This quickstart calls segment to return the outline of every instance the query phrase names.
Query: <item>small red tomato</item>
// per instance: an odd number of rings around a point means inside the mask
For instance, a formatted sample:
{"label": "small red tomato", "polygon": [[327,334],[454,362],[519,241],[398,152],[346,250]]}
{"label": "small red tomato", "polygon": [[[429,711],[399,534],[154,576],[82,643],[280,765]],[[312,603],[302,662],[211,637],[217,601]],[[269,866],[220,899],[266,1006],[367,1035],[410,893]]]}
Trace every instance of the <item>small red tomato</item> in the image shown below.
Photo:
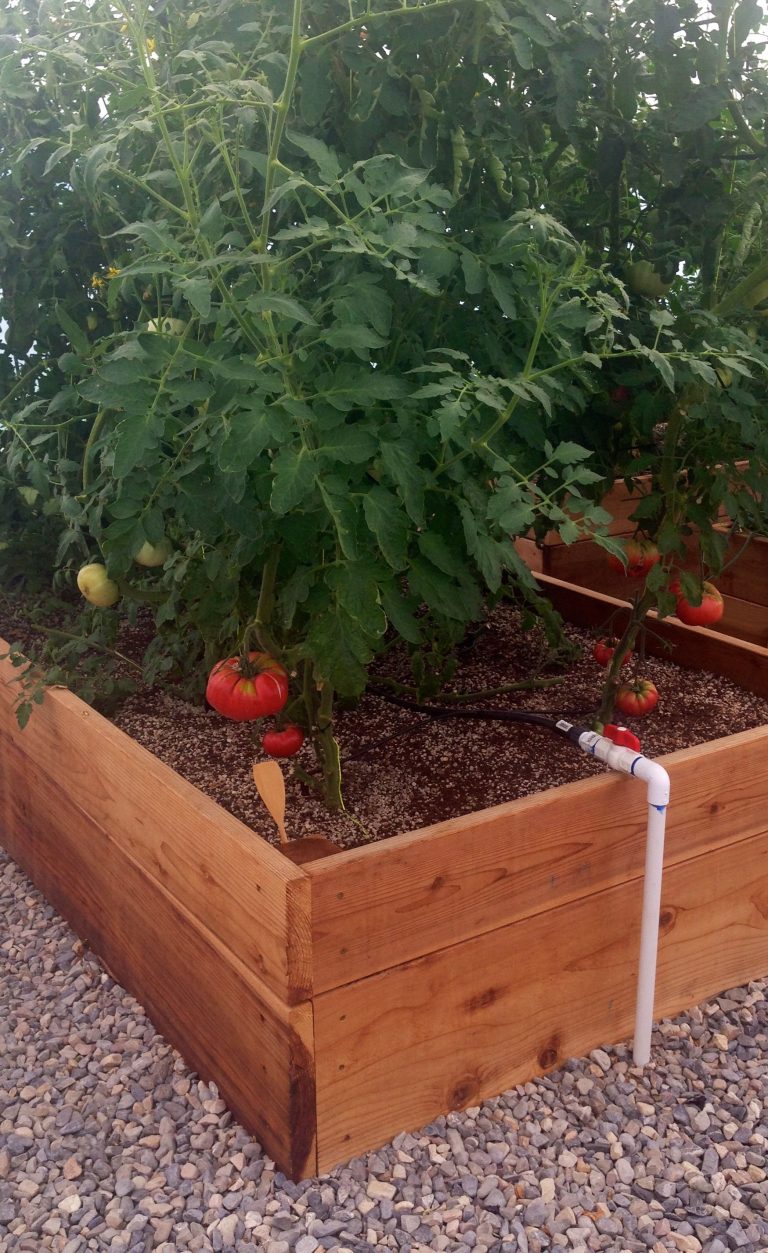
{"label": "small red tomato", "polygon": [[281,730],[272,730],[265,733],[262,737],[262,748],[269,755],[275,757],[289,757],[295,755],[303,745],[305,738],[304,730],[294,724],[290,724]]}
{"label": "small red tomato", "polygon": [[673,584],[671,589],[677,597],[676,613],[678,618],[687,625],[705,626],[714,624],[722,618],[724,610],[724,604],[723,597],[715,586],[709,582],[702,582],[701,587],[701,602],[696,605],[692,604],[680,591],[679,583]]}
{"label": "small red tomato", "polygon": [[639,752],[641,751],[641,743],[638,737],[625,727],[612,724],[606,724],[603,730],[603,735],[614,742],[617,746],[626,747]]}
{"label": "small red tomato", "polygon": [[646,540],[629,539],[623,542],[623,547],[626,558],[626,565],[614,554],[608,554],[607,559],[609,566],[616,571],[633,578],[644,578],[653,566],[659,562],[660,556],[658,548],[652,541]]}
{"label": "small red tomato", "polygon": [[612,402],[618,405],[626,405],[632,398],[632,394],[629,388],[623,385],[618,385],[609,392],[609,397]]}
{"label": "small red tomato", "polygon": [[[598,641],[595,645],[593,651],[593,658],[599,665],[607,667],[612,660],[615,652],[618,641],[614,638],[606,638]],[[626,664],[631,658],[633,653],[630,648],[622,661],[622,665]]]}
{"label": "small red tomato", "polygon": [[617,691],[615,702],[616,709],[629,716],[640,716],[650,712],[657,705],[659,698],[658,690],[652,681],[644,679],[636,679],[629,683],[622,684]]}
{"label": "small red tomato", "polygon": [[206,689],[206,699],[217,712],[228,718],[238,721],[253,720],[279,712],[286,704],[289,686],[288,675],[283,666],[268,654],[260,652],[250,652],[247,660],[242,657],[233,657],[219,661],[211,670]]}

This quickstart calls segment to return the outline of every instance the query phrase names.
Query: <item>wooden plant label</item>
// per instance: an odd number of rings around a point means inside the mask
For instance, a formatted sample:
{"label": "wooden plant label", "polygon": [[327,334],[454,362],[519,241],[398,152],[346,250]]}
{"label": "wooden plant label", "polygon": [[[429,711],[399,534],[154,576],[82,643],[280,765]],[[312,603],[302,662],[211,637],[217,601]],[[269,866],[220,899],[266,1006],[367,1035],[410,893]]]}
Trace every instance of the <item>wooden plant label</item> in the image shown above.
{"label": "wooden plant label", "polygon": [[254,762],[252,769],[252,773],[255,785],[265,806],[276,824],[281,843],[286,844],[288,840],[285,825],[286,796],[284,776],[280,767],[275,761]]}

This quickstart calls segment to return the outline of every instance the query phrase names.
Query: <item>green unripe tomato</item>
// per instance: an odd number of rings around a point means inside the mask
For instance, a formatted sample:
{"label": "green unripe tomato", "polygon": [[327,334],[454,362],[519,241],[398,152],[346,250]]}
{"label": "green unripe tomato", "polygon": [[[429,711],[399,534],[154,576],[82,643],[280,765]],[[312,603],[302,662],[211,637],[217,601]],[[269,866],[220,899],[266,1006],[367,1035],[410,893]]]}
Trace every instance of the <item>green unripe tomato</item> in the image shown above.
{"label": "green unripe tomato", "polygon": [[77,585],[80,592],[88,602],[98,607],[109,607],[115,604],[120,598],[120,593],[117,583],[109,578],[103,563],[90,563],[80,569],[77,576]]}
{"label": "green unripe tomato", "polygon": [[172,546],[167,537],[163,537],[155,546],[147,540],[134,556],[134,561],[143,567],[154,568],[162,566],[171,554]]}
{"label": "green unripe tomato", "polygon": [[633,293],[653,299],[662,297],[667,293],[671,285],[663,280],[650,261],[642,260],[634,263],[628,267],[626,274],[627,285]]}
{"label": "green unripe tomato", "polygon": [[182,336],[187,328],[187,322],[181,319],[169,317],[164,317],[158,320],[152,319],[147,323],[145,328],[140,328],[150,332],[176,336]]}

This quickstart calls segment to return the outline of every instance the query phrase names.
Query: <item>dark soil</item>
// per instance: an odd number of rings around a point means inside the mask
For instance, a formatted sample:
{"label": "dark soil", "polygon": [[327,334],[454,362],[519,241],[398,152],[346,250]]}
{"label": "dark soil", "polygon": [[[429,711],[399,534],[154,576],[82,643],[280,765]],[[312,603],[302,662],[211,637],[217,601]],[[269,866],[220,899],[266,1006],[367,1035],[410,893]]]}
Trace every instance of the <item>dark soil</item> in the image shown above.
{"label": "dark soil", "polygon": [[[322,833],[345,847],[384,838],[600,772],[604,769],[565,741],[543,729],[495,722],[439,719],[397,708],[379,696],[365,695],[355,708],[339,710],[336,727],[343,762],[346,814],[330,814],[316,797],[292,776],[292,762],[284,762],[288,793],[287,826],[290,836]],[[266,759],[258,746],[262,727],[229,722],[214,712],[163,690],[142,690],[126,699],[111,720],[248,825],[274,840],[274,829],[251,780],[252,761]],[[460,665],[451,687],[455,691],[480,691],[530,678],[532,672],[555,684],[536,690],[483,698],[482,706],[533,709],[565,715],[576,723],[596,708],[603,672],[590,657],[594,637],[571,627],[567,633],[584,651],[563,675],[541,665],[547,651],[539,630],[523,631],[517,612],[501,605],[460,654]],[[658,708],[648,716],[626,721],[641,738],[644,752],[653,757],[768,722],[768,702],[721,678],[680,668],[673,661],[650,658],[641,663],[643,676],[653,679],[662,695]],[[19,611],[6,605],[0,609],[0,635],[34,651],[38,638],[26,631]],[[394,654],[378,665],[380,673],[405,682],[409,678],[405,659]],[[306,745],[294,760],[310,773],[315,769],[312,750]],[[135,650],[140,631],[122,645]]]}

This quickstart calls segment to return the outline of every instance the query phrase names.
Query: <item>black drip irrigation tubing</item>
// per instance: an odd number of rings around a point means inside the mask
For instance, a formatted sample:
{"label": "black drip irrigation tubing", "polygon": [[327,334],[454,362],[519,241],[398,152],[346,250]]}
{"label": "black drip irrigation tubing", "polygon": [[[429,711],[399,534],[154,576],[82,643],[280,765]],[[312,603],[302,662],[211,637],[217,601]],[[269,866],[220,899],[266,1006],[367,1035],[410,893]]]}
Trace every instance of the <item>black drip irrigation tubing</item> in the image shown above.
{"label": "black drip irrigation tubing", "polygon": [[[422,713],[438,718],[459,718],[492,721],[512,722],[538,726],[573,740],[573,730],[582,731],[588,729],[584,727],[575,728],[565,720],[565,715],[549,714],[535,711],[509,710],[490,708],[454,707],[426,704],[395,695],[372,684],[368,690],[370,694],[377,696],[395,705],[414,712]],[[583,713],[577,716],[585,717],[589,716]]]}

